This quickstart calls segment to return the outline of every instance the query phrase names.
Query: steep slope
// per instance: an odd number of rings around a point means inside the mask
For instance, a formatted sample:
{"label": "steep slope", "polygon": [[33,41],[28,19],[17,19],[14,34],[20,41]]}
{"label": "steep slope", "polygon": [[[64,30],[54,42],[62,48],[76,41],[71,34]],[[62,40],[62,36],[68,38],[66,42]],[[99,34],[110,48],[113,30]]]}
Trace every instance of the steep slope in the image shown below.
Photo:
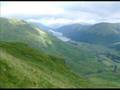
{"label": "steep slope", "polygon": [[101,44],[107,44],[107,45],[120,41],[120,24],[118,23],[113,24],[115,23],[98,23],[100,24],[96,24],[90,27],[89,30],[88,29],[85,33],[85,35],[88,35],[88,39],[87,37],[88,41],[89,42]]}
{"label": "steep slope", "polygon": [[52,43],[49,38],[47,33],[46,33],[43,31],[38,28],[40,27],[38,27],[33,24],[29,24],[26,22],[22,20],[16,19],[10,19],[0,18],[0,41],[10,41],[21,42],[29,44],[35,47],[40,47],[42,45],[46,46]]}
{"label": "steep slope", "polygon": [[[65,26],[62,27],[57,29],[56,31],[62,32],[64,35],[72,39],[72,40],[86,42],[96,44],[101,44],[108,45],[113,43],[118,42],[120,41],[120,23],[100,23],[92,25],[91,25],[87,27],[88,26],[83,26],[85,27],[81,28],[81,25],[77,25],[77,26],[75,25],[71,25]],[[74,27],[75,27],[77,27],[76,28],[73,28]],[[86,27],[88,28],[85,28]]]}
{"label": "steep slope", "polygon": [[64,33],[62,34],[72,39],[73,40],[74,40],[73,37],[76,37],[76,39],[78,35],[79,37],[79,33],[81,30],[88,29],[86,28],[90,27],[90,25],[86,25],[76,24],[70,24],[68,25],[62,26],[58,28],[52,30],[59,32]]}
{"label": "steep slope", "polygon": [[[107,48],[103,46],[94,45],[85,43],[77,43],[77,45],[70,42],[63,42],[50,34],[47,33],[41,30],[37,27],[33,25],[21,20],[2,19],[2,20],[0,23],[0,37],[0,43],[1,41],[10,42],[18,42],[25,43],[29,46],[41,52],[41,51],[45,51],[43,52],[46,53],[55,57],[61,57],[65,60],[64,63],[66,66],[72,70],[72,72],[76,73],[76,74],[81,76],[82,75],[86,78],[87,78],[91,81],[92,87],[119,87],[120,79],[119,80],[120,72],[119,74],[120,67],[119,58],[120,53],[118,51]],[[13,25],[13,22],[20,21],[14,24]],[[26,24],[20,24],[24,22]],[[12,22],[12,24],[10,23],[8,22]],[[38,33],[38,31],[40,32],[42,33]],[[109,74],[109,78],[108,76]]]}
{"label": "steep slope", "polygon": [[57,87],[61,88],[66,87],[88,87],[89,85],[89,81],[79,76],[78,76],[71,72],[71,70],[67,67],[65,66],[64,61],[63,59],[56,57],[51,56],[37,50],[32,49],[32,48],[25,44],[19,43],[14,43],[0,42],[0,87],[37,87],[52,88]]}

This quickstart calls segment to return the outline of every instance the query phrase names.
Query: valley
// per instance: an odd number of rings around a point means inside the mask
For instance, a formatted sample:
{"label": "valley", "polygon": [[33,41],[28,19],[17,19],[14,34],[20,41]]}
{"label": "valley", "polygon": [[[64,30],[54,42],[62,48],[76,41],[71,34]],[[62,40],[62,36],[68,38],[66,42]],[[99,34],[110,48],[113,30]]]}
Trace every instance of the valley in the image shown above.
{"label": "valley", "polygon": [[[107,25],[109,26],[99,24],[91,26],[88,25],[87,28],[85,25],[81,27],[79,24],[75,25],[78,29],[74,28],[65,29],[65,33],[59,29],[59,31],[53,29],[50,31],[49,27],[45,30],[39,26],[33,23],[30,23],[24,20],[16,19],[0,18],[0,75],[3,77],[0,77],[0,87],[17,87],[15,88],[22,87],[31,87],[54,88],[90,88],[94,88],[99,87],[97,88],[108,87],[120,87],[120,52],[118,48],[120,44],[113,44],[120,41],[119,34],[115,32],[119,32],[119,24],[111,26]],[[100,28],[104,28],[109,27],[109,29],[105,29],[100,31]],[[108,37],[112,37],[109,42]],[[109,46],[114,45],[114,48]],[[97,36],[103,37],[102,39]],[[114,33],[114,28],[116,29]],[[80,40],[76,40],[76,38]],[[99,30],[100,32],[96,31]],[[89,32],[88,30],[89,27]]]}

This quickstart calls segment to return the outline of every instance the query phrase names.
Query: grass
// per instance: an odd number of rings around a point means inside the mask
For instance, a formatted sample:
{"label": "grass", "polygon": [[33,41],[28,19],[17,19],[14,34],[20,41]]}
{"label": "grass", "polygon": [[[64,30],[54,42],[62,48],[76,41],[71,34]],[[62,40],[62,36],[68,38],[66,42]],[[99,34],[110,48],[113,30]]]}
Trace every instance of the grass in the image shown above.
{"label": "grass", "polygon": [[[70,42],[66,42],[66,43],[59,40],[55,37],[46,33],[43,31],[38,32],[39,29],[31,25],[26,22],[22,23],[24,21],[16,21],[8,22],[11,20],[6,19],[2,19],[0,17],[0,70],[0,87],[45,87],[43,88],[51,87],[61,87],[59,88],[66,87],[120,87],[120,63],[118,63],[112,60],[113,57],[119,57],[120,53],[119,50],[116,50],[101,46],[85,43],[80,43],[77,45],[70,44]],[[117,72],[113,72],[113,67],[111,67],[116,65],[117,67]],[[112,58],[107,57],[106,54],[111,54]]]}
{"label": "grass", "polygon": [[59,87],[57,88],[70,87],[74,88],[77,87],[87,87],[90,85],[86,79],[82,77],[76,75],[64,64],[64,60],[60,58],[54,57],[43,53],[39,51],[35,50],[24,44],[20,43],[9,43],[3,42],[5,43],[0,43],[0,81],[0,86],[1,88],[8,87],[17,87],[15,88],[22,87],[35,87],[48,88],[52,88]]}

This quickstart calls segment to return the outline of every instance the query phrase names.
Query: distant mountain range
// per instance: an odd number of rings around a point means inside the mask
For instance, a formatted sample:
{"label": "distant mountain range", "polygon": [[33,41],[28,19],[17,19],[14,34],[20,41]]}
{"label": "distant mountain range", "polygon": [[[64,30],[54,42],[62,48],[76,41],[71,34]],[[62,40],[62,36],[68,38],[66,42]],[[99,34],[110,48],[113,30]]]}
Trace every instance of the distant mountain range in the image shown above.
{"label": "distant mountain range", "polygon": [[88,25],[72,24],[61,27],[53,30],[63,33],[63,35],[64,35],[69,38],[73,40],[82,42],[86,42],[94,44],[102,44],[107,45],[118,42],[120,41],[120,23],[100,23],[92,25]]}
{"label": "distant mountain range", "polygon": [[[61,88],[89,88],[94,87],[92,88],[100,87],[98,88],[107,87],[120,87],[120,61],[119,40],[119,24],[100,23],[93,25],[83,25],[75,24],[64,26],[54,30],[63,33],[67,37],[71,38],[73,40],[63,41],[54,35],[49,32],[50,28],[43,25],[38,25],[34,23],[30,23],[23,20],[15,19],[0,18],[0,76],[0,87],[27,87],[33,87],[52,88],[56,87]],[[107,43],[107,46],[109,41],[110,47],[106,46]],[[111,38],[111,40],[108,40],[107,36]],[[103,38],[99,38],[100,35]],[[100,26],[102,29],[101,31]]]}

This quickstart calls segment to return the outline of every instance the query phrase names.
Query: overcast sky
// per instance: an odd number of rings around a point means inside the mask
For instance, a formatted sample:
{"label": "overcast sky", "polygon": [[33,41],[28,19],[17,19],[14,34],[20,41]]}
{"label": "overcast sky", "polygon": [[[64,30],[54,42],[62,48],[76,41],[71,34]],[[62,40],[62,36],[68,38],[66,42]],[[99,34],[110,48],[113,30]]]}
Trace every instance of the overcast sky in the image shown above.
{"label": "overcast sky", "polygon": [[107,22],[120,22],[120,2],[100,2],[101,1],[93,2],[94,1],[88,2],[82,2],[84,1],[77,2],[79,1],[74,2],[70,2],[64,1],[65,2],[60,1],[54,2],[53,1],[47,2],[49,1],[43,2],[44,1],[38,2],[24,2],[20,1],[14,2],[2,2],[1,0],[0,5],[0,16],[5,17],[15,17],[28,20],[29,21],[35,22],[39,22],[46,25],[59,24],[79,23],[90,23]]}

